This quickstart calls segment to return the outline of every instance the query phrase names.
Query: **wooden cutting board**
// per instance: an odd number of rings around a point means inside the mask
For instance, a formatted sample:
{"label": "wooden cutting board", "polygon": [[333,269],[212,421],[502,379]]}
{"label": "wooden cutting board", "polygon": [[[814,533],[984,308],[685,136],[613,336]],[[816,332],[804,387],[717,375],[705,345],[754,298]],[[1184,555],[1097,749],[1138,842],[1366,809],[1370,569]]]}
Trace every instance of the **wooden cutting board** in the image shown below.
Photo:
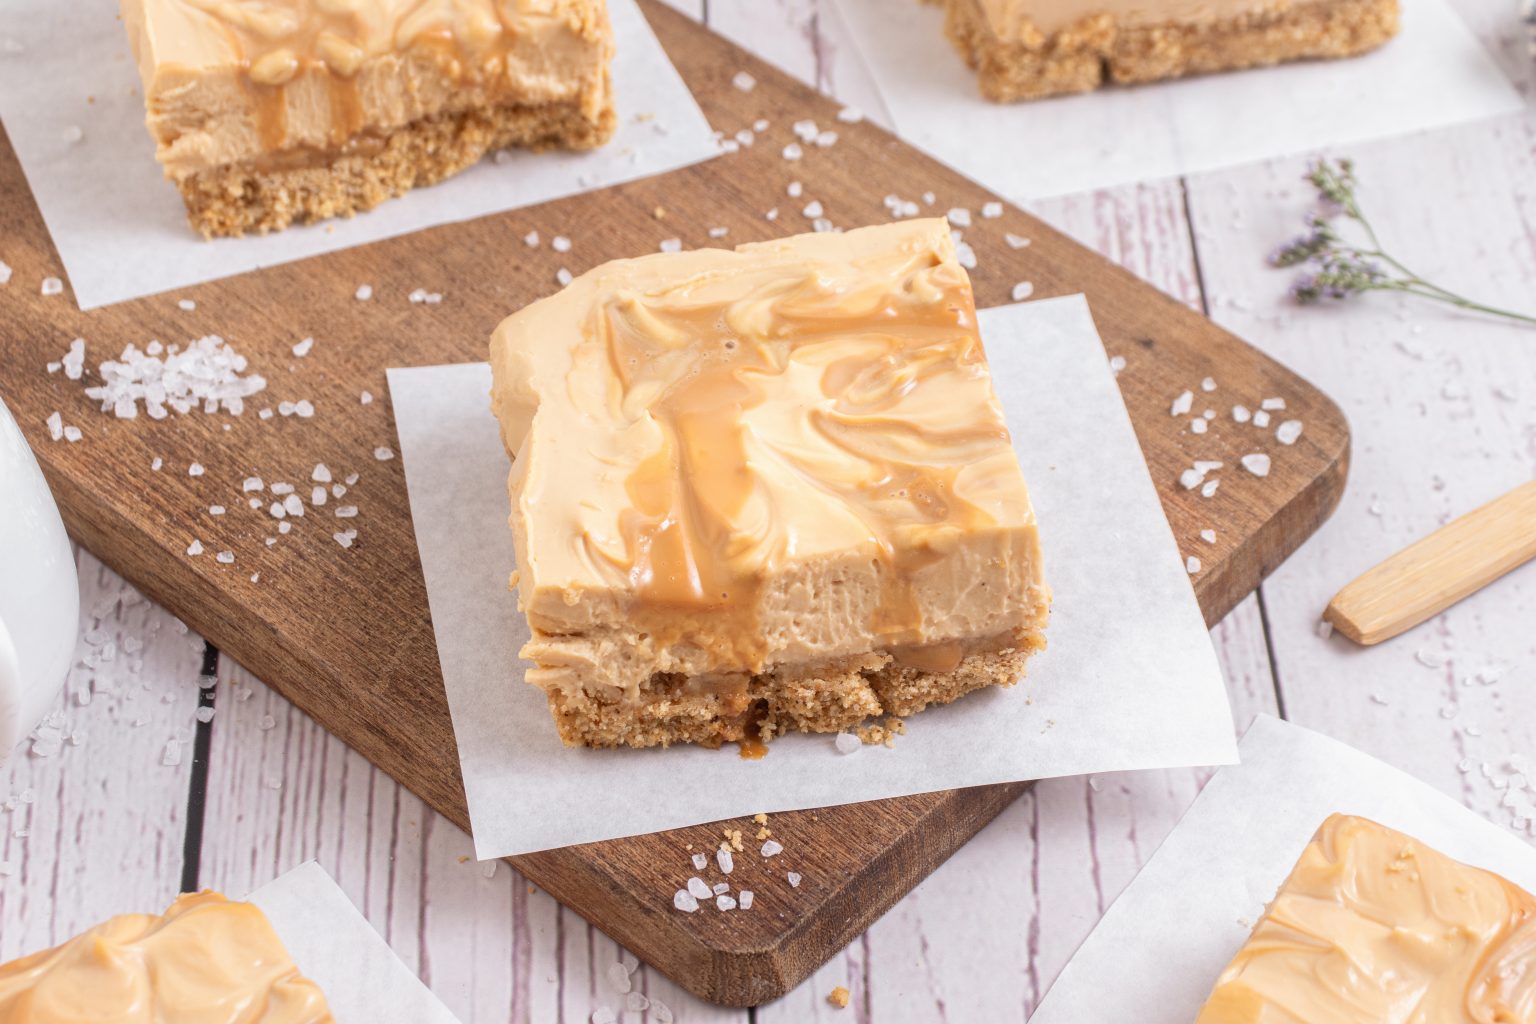
{"label": "wooden cutting board", "polygon": [[[63,271],[7,139],[0,146],[0,252],[15,274],[0,294],[0,388],[40,459],[72,534],[84,546],[461,827],[469,827],[400,462],[375,460],[376,447],[397,447],[384,368],[484,359],[488,333],[506,313],[553,290],[560,265],[577,273],[608,258],[653,252],[664,238],[708,246],[710,226],[728,226],[731,244],[811,229],[802,207],[814,197],[839,226],[887,221],[886,195],[979,211],[991,194],[870,124],[839,124],[836,105],[662,5],[642,0],[646,14],[713,125],[729,136],[763,118],[772,126],[741,152],[656,178],[81,314],[69,295],[41,296],[40,279]],[[977,218],[965,234],[981,260],[972,275],[980,305],[1006,303],[1016,282],[1031,281],[1037,298],[1085,292],[1109,353],[1127,360],[1119,382],[1176,537],[1204,565],[1192,580],[1208,622],[1216,622],[1329,515],[1342,493],[1350,444],[1340,409],[1301,379],[1187,308],[1012,206],[999,219]],[[726,1005],[752,1005],[783,994],[858,934],[1023,791],[1018,783],[774,816],[771,826],[788,851],[774,863],[743,856],[734,878],[739,887],[782,885],[786,868],[804,875],[791,912],[678,913],[670,896],[687,873],[688,851],[712,849],[727,822],[513,858],[520,871],[690,991]],[[78,383],[44,370],[77,336],[87,339],[89,368],[131,343],[185,341],[210,332],[227,337],[270,382],[247,414],[118,421],[92,407]],[[303,485],[321,461],[340,478],[361,474],[345,499],[360,515],[344,522],[317,508],[269,547],[277,521],[247,506],[240,482],[251,475]],[[1280,395],[1306,431],[1292,448],[1231,422],[1228,407]],[[841,140],[788,163],[781,154],[800,118],[837,131]],[[1194,459],[1220,459],[1229,467],[1214,497],[1181,488],[1177,477]],[[1169,406],[1184,389],[1221,414],[1198,436]],[[316,406],[313,418],[256,416],[260,406],[306,398]],[[50,441],[45,419],[56,410],[85,433],[80,443]],[[1264,480],[1233,468],[1252,449],[1275,454]],[[573,238],[569,254],[524,246],[527,231]],[[305,335],[317,338],[312,354],[295,359],[291,346]],[[439,305],[406,301],[415,289],[443,293]],[[359,531],[350,550],[331,537],[345,526]],[[756,77],[750,92],[731,84],[739,70]],[[1023,249],[1004,244],[1005,231],[1031,240]],[[1209,375],[1221,389],[1207,398],[1198,383]],[[368,303],[352,297],[364,281],[375,289]],[[785,194],[791,179],[805,183],[802,199]],[[193,538],[207,549],[199,558],[185,554]],[[1214,546],[1197,539],[1204,528],[1218,531]]]}

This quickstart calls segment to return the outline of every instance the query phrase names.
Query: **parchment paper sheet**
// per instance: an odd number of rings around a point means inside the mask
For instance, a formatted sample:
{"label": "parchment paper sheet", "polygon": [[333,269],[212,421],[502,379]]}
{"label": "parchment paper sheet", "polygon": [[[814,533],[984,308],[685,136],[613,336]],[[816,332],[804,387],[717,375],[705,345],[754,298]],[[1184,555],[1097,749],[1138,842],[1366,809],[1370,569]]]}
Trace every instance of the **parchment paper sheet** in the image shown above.
{"label": "parchment paper sheet", "polygon": [[671,828],[738,815],[829,805],[999,782],[1113,770],[1229,763],[1235,758],[1234,732],[1220,671],[1198,606],[1085,302],[1077,296],[982,311],[982,337],[1038,514],[1049,582],[1055,591],[1048,650],[1033,658],[1021,686],[978,693],[913,717],[894,749],[871,748],[839,756],[831,736],[784,736],[761,761],[742,760],[732,745],[713,751],[691,746],[641,750],[566,749],[558,740],[542,692],[525,684],[517,652],[529,634],[506,583],[513,564],[505,480],[509,468],[488,403],[490,369],[482,364],[388,371],[414,523],[465,782],[477,855],[488,858]]}
{"label": "parchment paper sheet", "polygon": [[1536,890],[1536,849],[1447,796],[1403,772],[1332,739],[1263,714],[1256,719],[1240,743],[1241,765],[1219,770],[1183,818],[1068,963],[1031,1020],[1031,1024],[1081,1024],[1086,1021],[1136,1021],[1140,1024],[1192,1024],[1219,974],[1240,947],[1318,827],[1333,812],[1359,814],[1413,836],[1449,856],[1498,873],[1528,890]]}
{"label": "parchment paper sheet", "polygon": [[632,0],[608,0],[617,44],[613,78],[620,126],[608,145],[587,153],[509,151],[505,162],[487,161],[437,185],[389,201],[365,214],[262,236],[205,241],[187,225],[180,193],[164,179],[145,125],[142,91],[116,0],[6,0],[0,22],[0,114],[82,309],[89,309],[420,230],[645,177],[708,159],[720,150],[703,115]]}
{"label": "parchment paper sheet", "polygon": [[323,988],[337,1024],[458,1024],[457,1019],[402,962],[319,864],[309,861],[254,891],[247,898],[265,913],[300,970]]}
{"label": "parchment paper sheet", "polygon": [[1402,34],[1374,53],[1346,60],[1306,62],[1011,104],[995,104],[980,97],[975,76],[944,35],[942,6],[875,0],[840,0],[841,11],[883,96],[898,135],[1015,202],[1211,170],[1521,111],[1522,99],[1446,0],[1402,0]]}

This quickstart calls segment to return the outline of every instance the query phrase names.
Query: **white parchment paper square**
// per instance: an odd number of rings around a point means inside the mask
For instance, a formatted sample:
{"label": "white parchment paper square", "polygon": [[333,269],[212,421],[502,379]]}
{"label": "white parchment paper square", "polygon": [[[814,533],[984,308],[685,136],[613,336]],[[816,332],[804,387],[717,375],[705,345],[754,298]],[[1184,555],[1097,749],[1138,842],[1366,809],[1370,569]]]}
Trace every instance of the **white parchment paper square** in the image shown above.
{"label": "white parchment paper square", "polygon": [[1536,849],[1447,796],[1407,774],[1335,740],[1262,714],[1242,738],[1240,765],[1221,769],[1059,975],[1029,1024],[1081,1024],[1085,1021],[1135,1021],[1139,1024],[1191,1024],[1220,973],[1242,944],[1319,826],[1332,812],[1358,814],[1412,836],[1451,857],[1498,873],[1530,891],[1536,891]]}
{"label": "white parchment paper square", "polygon": [[840,0],[841,11],[882,94],[898,135],[1015,202],[1203,171],[1522,111],[1522,99],[1446,0],[1402,0],[1402,34],[1375,52],[1346,60],[1305,62],[1009,104],[994,104],[979,95],[976,78],[944,35],[942,5],[893,4],[891,0]]}
{"label": "white parchment paper square", "polygon": [[206,241],[188,226],[179,192],[163,176],[145,125],[142,90],[116,0],[5,0],[0,25],[0,115],[83,310],[265,267],[646,177],[704,160],[720,153],[708,123],[633,0],[608,0],[617,46],[613,69],[619,127],[609,144],[588,153],[508,151],[502,163],[488,160],[448,180],[389,201],[367,213],[267,235]]}
{"label": "white parchment paper square", "polygon": [[976,693],[913,717],[894,749],[870,748],[839,756],[829,735],[779,738],[761,761],[742,760],[732,745],[717,751],[687,745],[645,750],[566,749],[555,732],[542,691],[525,684],[518,650],[529,634],[506,583],[513,564],[505,480],[509,468],[488,403],[490,372],[484,364],[389,370],[389,383],[442,670],[455,728],[477,855],[488,858],[671,828],[738,815],[847,803],[958,787],[1102,771],[1227,763],[1235,758],[1234,732],[1223,680],[1197,603],[1084,299],[1077,296],[982,311],[982,338],[1040,521],[1047,579],[1055,591],[1048,650],[1034,657],[1020,687]]}
{"label": "white parchment paper square", "polygon": [[247,898],[265,913],[300,971],[322,987],[337,1024],[457,1024],[457,1019],[402,962],[319,864],[309,861],[252,892]]}

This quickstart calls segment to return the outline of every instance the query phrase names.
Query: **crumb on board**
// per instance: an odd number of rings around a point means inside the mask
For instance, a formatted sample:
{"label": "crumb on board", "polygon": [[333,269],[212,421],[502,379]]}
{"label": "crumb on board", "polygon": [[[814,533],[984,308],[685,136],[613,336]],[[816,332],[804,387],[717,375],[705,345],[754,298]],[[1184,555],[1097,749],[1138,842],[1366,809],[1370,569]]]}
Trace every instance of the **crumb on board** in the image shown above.
{"label": "crumb on board", "polygon": [[850,992],[845,986],[837,986],[827,995],[827,1002],[832,1006],[840,1009],[848,1006],[850,1002]]}

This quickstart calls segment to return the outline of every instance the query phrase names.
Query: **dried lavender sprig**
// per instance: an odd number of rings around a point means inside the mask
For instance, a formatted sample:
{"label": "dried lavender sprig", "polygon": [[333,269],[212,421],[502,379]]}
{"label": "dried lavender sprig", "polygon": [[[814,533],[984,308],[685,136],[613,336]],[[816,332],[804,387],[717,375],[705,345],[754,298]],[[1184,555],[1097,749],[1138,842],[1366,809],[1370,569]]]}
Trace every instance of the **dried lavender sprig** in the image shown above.
{"label": "dried lavender sprig", "polygon": [[[1536,317],[1480,303],[1424,279],[1386,251],[1358,202],[1353,161],[1321,159],[1312,165],[1305,179],[1317,190],[1320,209],[1309,216],[1307,233],[1278,248],[1269,259],[1276,267],[1311,266],[1293,285],[1290,293],[1297,303],[1308,304],[1330,298],[1340,300],[1369,291],[1396,291],[1519,322],[1536,324]],[[1339,216],[1358,224],[1368,240],[1368,248],[1346,242],[1332,223]]]}

